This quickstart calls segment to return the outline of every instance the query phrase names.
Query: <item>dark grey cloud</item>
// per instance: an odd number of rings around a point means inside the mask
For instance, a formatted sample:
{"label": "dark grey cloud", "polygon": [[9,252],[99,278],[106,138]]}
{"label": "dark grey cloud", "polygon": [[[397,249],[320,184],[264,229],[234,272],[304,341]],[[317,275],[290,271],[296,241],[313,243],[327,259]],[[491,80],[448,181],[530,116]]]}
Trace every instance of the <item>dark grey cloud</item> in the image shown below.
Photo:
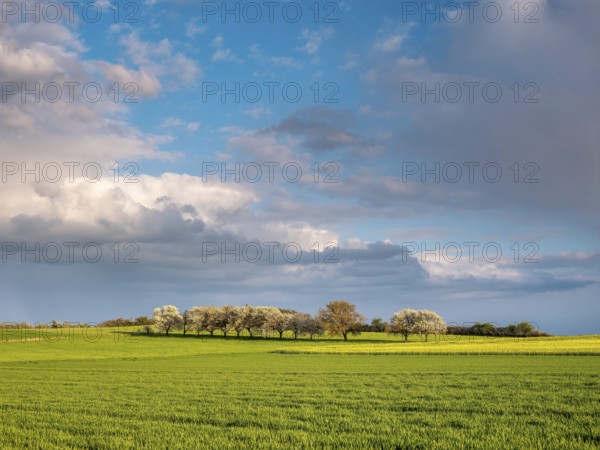
{"label": "dark grey cloud", "polygon": [[360,155],[367,156],[379,150],[377,140],[358,135],[348,130],[357,128],[356,119],[350,111],[321,107],[315,107],[298,110],[274,126],[264,129],[262,133],[267,134],[271,133],[292,135],[300,138],[302,146],[318,155],[337,149],[345,149],[350,153],[346,157]]}

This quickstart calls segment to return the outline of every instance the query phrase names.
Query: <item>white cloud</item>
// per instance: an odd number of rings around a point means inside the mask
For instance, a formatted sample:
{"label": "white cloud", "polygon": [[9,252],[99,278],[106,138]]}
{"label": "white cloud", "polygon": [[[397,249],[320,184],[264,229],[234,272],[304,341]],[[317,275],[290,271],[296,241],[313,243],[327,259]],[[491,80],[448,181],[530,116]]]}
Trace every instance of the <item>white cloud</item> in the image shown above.
{"label": "white cloud", "polygon": [[173,117],[169,117],[163,121],[161,127],[185,127],[186,131],[193,132],[197,131],[200,127],[200,122],[186,122],[181,119]]}
{"label": "white cloud", "polygon": [[301,47],[296,50],[311,55],[317,54],[323,42],[323,41],[331,37],[334,33],[334,29],[330,27],[326,27],[318,30],[313,30],[305,29],[301,31],[300,39],[306,40],[305,44]]}
{"label": "white cloud", "polygon": [[230,49],[219,49],[215,51],[216,52],[212,55],[211,60],[216,62],[219,61],[226,61],[231,60],[235,57]]}
{"label": "white cloud", "polygon": [[167,127],[172,127],[183,126],[185,123],[180,119],[174,117],[170,117],[166,119],[163,122],[162,126]]}
{"label": "white cloud", "polygon": [[198,25],[196,21],[194,20],[190,20],[192,21],[187,22],[185,26],[185,30],[184,33],[188,38],[193,39],[199,34],[201,34],[207,31],[208,27],[203,25]]}
{"label": "white cloud", "polygon": [[224,39],[222,35],[217,35],[213,40],[211,44],[212,47],[216,48],[216,50],[211,57],[212,61],[218,62],[221,61],[231,61],[237,59],[234,54],[230,49],[225,47],[225,43]]}
{"label": "white cloud", "polygon": [[181,52],[174,52],[171,43],[168,39],[164,39],[156,43],[142,40],[138,31],[136,30],[125,36],[120,40],[128,57],[146,73],[150,76],[158,79],[165,78],[167,86],[171,89],[177,89],[184,85],[189,85],[196,81],[203,73],[197,62],[189,58]]}
{"label": "white cloud", "polygon": [[358,64],[359,60],[358,59],[358,55],[354,53],[346,53],[345,58],[344,56],[345,62],[341,65],[338,67],[342,70],[348,70],[354,68],[359,65]]}
{"label": "white cloud", "polygon": [[254,44],[249,47],[249,56],[255,59],[271,66],[279,66],[284,67],[290,69],[300,69],[304,67],[304,66],[301,62],[290,56],[269,56],[264,54],[260,48],[258,44]]}
{"label": "white cloud", "polygon": [[399,49],[406,38],[406,35],[400,34],[394,34],[383,39],[375,43],[374,48],[378,51],[386,53],[396,52]]}
{"label": "white cloud", "polygon": [[149,75],[143,67],[138,71],[128,69],[121,65],[109,63],[101,60],[98,64],[99,68],[104,71],[107,79],[118,83],[123,88],[129,83],[134,83],[139,89],[139,95],[153,97],[160,92],[161,87],[160,80],[155,76]]}
{"label": "white cloud", "polygon": [[270,116],[272,113],[271,108],[262,106],[258,106],[258,107],[244,110],[243,113],[250,116],[255,119],[258,119],[266,115],[266,116]]}

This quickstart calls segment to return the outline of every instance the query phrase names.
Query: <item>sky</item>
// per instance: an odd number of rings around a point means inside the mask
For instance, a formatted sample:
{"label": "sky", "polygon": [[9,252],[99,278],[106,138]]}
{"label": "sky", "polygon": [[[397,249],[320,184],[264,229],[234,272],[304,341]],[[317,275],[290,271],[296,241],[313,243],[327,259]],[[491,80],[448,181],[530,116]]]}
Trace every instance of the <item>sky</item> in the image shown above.
{"label": "sky", "polygon": [[151,314],[154,307],[172,303],[182,310],[198,305],[267,305],[313,313],[334,298],[352,301],[367,318],[388,318],[402,308],[432,309],[451,324],[532,322],[541,330],[556,334],[600,334],[600,107],[599,1],[595,0],[561,0],[473,2],[344,1],[334,2],[214,2],[150,0],[114,3],[104,0],[97,2],[3,2],[0,17],[0,322],[96,321]]}

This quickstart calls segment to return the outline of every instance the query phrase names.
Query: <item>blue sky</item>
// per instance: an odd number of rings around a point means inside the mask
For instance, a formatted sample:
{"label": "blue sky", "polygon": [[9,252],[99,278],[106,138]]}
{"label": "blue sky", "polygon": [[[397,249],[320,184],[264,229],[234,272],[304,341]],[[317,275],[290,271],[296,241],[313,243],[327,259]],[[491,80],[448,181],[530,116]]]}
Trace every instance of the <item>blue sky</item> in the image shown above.
{"label": "blue sky", "polygon": [[[550,333],[596,333],[599,310],[599,150],[598,111],[600,63],[596,46],[600,35],[593,18],[600,8],[596,1],[483,2],[471,12],[462,2],[460,19],[446,2],[428,3],[431,13],[424,15],[424,2],[282,2],[274,5],[272,22],[265,3],[239,2],[240,16],[222,14],[224,7],[234,10],[236,2],[154,1],[121,3],[116,19],[114,2],[102,1],[87,12],[102,11],[102,20],[92,24],[78,4],[73,21],[23,18],[19,11],[3,15],[0,26],[2,204],[0,234],[2,244],[0,321],[99,321],[118,316],[148,315],[155,306],[172,303],[183,309],[199,304],[265,304],[312,312],[330,300],[342,298],[355,303],[366,316],[387,318],[404,306],[434,309],[450,322],[492,321],[503,324],[527,319]],[[93,104],[78,86],[71,102],[65,93],[54,103],[43,89],[39,103],[22,90],[70,82],[102,86],[103,98]],[[77,163],[73,181],[63,173],[50,181],[55,165],[65,168]],[[236,167],[241,181],[206,170]],[[80,168],[91,163],[101,171],[95,183]],[[80,252],[83,247],[103,250],[97,262]],[[303,250],[298,262],[280,251],[283,247]],[[258,244],[263,257],[249,262]],[[78,243],[70,261],[68,243]],[[267,243],[277,243],[272,261]],[[259,9],[263,17],[255,24],[252,18]],[[63,257],[53,260],[57,246]],[[128,92],[136,102],[124,102]],[[234,90],[223,98],[221,89]]]}

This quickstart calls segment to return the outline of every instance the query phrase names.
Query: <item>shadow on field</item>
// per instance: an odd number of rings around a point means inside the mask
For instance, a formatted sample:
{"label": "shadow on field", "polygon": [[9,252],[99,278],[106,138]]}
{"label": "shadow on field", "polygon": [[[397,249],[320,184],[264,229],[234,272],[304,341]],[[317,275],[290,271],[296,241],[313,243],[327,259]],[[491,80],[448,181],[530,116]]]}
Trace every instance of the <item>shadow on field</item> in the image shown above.
{"label": "shadow on field", "polygon": [[[305,343],[316,342],[344,342],[342,338],[328,337],[323,337],[315,339],[311,339],[306,337],[300,337],[296,339],[287,337],[281,339],[277,336],[263,337],[265,336],[243,336],[229,335],[225,337],[222,335],[214,335],[204,334],[200,335],[192,334],[188,334],[184,335],[180,333],[170,334],[168,335],[164,334],[119,330],[111,330],[112,333],[134,337],[140,337],[156,339],[188,339],[204,341],[250,341],[254,342],[263,341],[290,342],[300,342]],[[348,339],[348,343],[358,342],[363,343],[404,343],[404,340],[386,339]]]}

